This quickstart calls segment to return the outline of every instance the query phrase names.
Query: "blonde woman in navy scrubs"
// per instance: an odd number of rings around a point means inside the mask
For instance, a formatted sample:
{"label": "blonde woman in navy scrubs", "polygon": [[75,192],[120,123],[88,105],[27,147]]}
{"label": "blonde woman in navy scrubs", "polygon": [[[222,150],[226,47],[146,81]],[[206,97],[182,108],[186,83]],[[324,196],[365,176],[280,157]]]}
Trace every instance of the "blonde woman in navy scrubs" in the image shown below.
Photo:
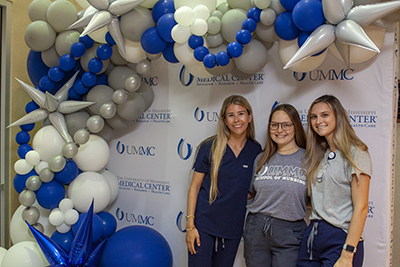
{"label": "blonde woman in navy scrubs", "polygon": [[251,181],[254,158],[261,152],[261,147],[255,139],[255,135],[252,110],[250,105],[244,97],[237,95],[232,95],[224,100],[221,110],[217,134],[203,141],[199,146],[193,168],[194,172],[188,194],[186,240],[189,252],[189,267],[232,267],[242,235],[246,208],[248,190]]}

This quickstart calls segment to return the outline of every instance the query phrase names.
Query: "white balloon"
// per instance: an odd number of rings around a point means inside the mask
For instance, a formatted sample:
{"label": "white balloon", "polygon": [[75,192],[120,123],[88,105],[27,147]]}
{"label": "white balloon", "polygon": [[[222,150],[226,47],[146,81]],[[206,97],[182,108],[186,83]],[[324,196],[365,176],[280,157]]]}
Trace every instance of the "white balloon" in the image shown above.
{"label": "white balloon", "polygon": [[177,43],[183,43],[187,42],[191,34],[191,32],[190,27],[179,25],[181,24],[178,24],[174,26],[171,31],[171,36],[173,40]]}
{"label": "white balloon", "polygon": [[65,198],[61,200],[59,204],[59,210],[64,213],[69,210],[72,209],[73,209],[73,204],[72,200],[68,198]]}
{"label": "white balloon", "polygon": [[207,20],[209,18],[210,14],[210,10],[204,5],[197,5],[197,6],[193,8],[194,14],[195,14],[195,18],[200,18],[204,20]]}
{"label": "white balloon", "polygon": [[183,6],[187,6],[193,8],[193,9],[197,6],[201,5],[205,5],[208,9],[211,12],[215,10],[217,6],[217,0],[189,0],[191,1],[185,0],[174,0],[175,11],[176,10],[177,10]]}
{"label": "white balloon", "polygon": [[0,265],[7,251],[8,250],[2,247],[0,247]]}
{"label": "white balloon", "polygon": [[205,20],[200,18],[196,18],[193,23],[190,27],[192,34],[199,36],[201,36],[207,33],[208,29],[208,25],[206,21]]}
{"label": "white balloon", "polygon": [[28,173],[32,170],[33,166],[28,163],[25,159],[20,159],[15,162],[14,167],[15,172],[21,175],[27,174]]}
{"label": "white balloon", "polygon": [[182,64],[186,65],[190,65],[195,63],[198,61],[194,58],[193,53],[193,51],[189,46],[187,42],[185,43],[176,43],[174,46],[174,53],[176,57]]}
{"label": "white balloon", "polygon": [[276,19],[276,14],[274,10],[270,8],[268,8],[263,10],[262,9],[260,16],[260,22],[265,26],[272,26],[274,23]]}
{"label": "white balloon", "polygon": [[257,8],[262,10],[266,9],[270,6],[272,1],[270,0],[254,0],[254,3]]}
{"label": "white balloon", "polygon": [[182,6],[174,12],[174,18],[176,22],[182,26],[190,26],[193,22],[195,18],[195,14],[193,9],[187,6]]}
{"label": "white balloon", "polygon": [[5,254],[1,263],[1,267],[31,267],[48,266],[49,264],[44,255],[40,247],[36,241],[24,241],[13,245]]}
{"label": "white balloon", "polygon": [[91,134],[89,140],[89,141],[79,147],[77,155],[73,159],[77,165],[80,170],[84,171],[98,171],[104,168],[108,162],[110,155],[109,147],[107,143],[101,137]]}
{"label": "white balloon", "polygon": [[54,126],[48,125],[38,130],[33,139],[32,144],[32,148],[40,154],[41,160],[48,162],[52,157],[62,154],[62,148],[66,142],[59,133]]}
{"label": "white balloon", "polygon": [[61,225],[56,228],[58,232],[63,233],[67,233],[71,228],[71,226],[66,224],[67,223],[62,223]]}
{"label": "white balloon", "polygon": [[78,221],[79,217],[79,213],[74,209],[68,209],[64,214],[64,220],[67,225],[73,225]]}
{"label": "white balloon", "polygon": [[25,159],[29,165],[36,166],[40,161],[40,155],[37,151],[33,150],[30,151],[26,153],[28,154],[25,155]]}
{"label": "white balloon", "polygon": [[134,42],[126,38],[124,38],[125,48],[126,58],[124,59],[132,63],[137,63],[146,58],[146,53],[143,49],[140,43],[141,42]]}
{"label": "white balloon", "polygon": [[283,12],[287,10],[281,5],[280,0],[272,0],[271,3],[270,8],[274,10],[277,16]]}
{"label": "white balloon", "polygon": [[110,186],[111,191],[110,200],[109,204],[110,204],[116,200],[118,196],[119,192],[119,188],[118,181],[117,177],[111,172],[105,169],[99,172],[99,173],[104,176],[104,177],[108,182]]}
{"label": "white balloon", "polygon": [[49,221],[52,225],[57,227],[63,224],[64,220],[64,213],[62,211],[58,210],[52,210],[49,216]]}
{"label": "white balloon", "polygon": [[96,172],[83,172],[74,179],[69,186],[68,191],[68,197],[73,201],[75,209],[82,213],[87,212],[93,200],[94,206],[94,213],[97,213],[107,207],[110,202],[111,193],[111,189],[109,183],[104,176]]}

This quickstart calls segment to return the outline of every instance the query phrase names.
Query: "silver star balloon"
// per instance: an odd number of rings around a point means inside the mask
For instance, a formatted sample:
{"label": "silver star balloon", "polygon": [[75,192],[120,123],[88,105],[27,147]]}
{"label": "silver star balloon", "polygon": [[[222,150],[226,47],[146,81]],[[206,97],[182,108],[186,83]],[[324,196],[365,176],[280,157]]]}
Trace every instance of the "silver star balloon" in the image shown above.
{"label": "silver star balloon", "polygon": [[107,26],[108,30],[116,43],[123,57],[126,58],[124,40],[120,29],[120,25],[118,17],[127,13],[138,6],[140,4],[146,0],[118,0],[114,1],[110,0],[88,0],[89,4],[93,7],[94,11],[86,15],[71,25],[68,29],[75,29],[80,28],[86,26],[85,30],[82,32],[81,37],[103,27]]}
{"label": "silver star balloon", "polygon": [[24,116],[7,127],[17,126],[42,121],[48,118],[52,124],[58,131],[67,143],[74,142],[68,132],[66,123],[63,115],[73,113],[92,105],[96,102],[89,102],[68,100],[68,91],[74,84],[78,72],[63,85],[54,96],[47,92],[45,93],[27,84],[16,78],[16,79],[22,86],[36,104],[38,104],[40,108],[33,111]]}
{"label": "silver star balloon", "polygon": [[400,1],[395,1],[366,5],[362,5],[353,7],[353,0],[347,0],[333,1],[331,0],[322,0],[323,12],[327,23],[323,24],[314,30],[297,52],[293,56],[283,68],[286,69],[307,58],[314,54],[319,52],[325,49],[334,43],[348,68],[350,61],[350,45],[356,46],[379,53],[381,51],[366,34],[362,28],[372,24],[381,18],[399,9],[400,9]]}

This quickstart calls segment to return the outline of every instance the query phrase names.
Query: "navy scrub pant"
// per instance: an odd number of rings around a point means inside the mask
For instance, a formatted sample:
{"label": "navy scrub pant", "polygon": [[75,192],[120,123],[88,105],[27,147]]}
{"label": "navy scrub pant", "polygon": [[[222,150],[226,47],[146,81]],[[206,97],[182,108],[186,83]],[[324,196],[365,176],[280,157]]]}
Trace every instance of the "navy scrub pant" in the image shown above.
{"label": "navy scrub pant", "polygon": [[199,230],[198,230],[200,238],[200,246],[199,248],[195,242],[195,249],[197,253],[193,255],[189,253],[189,258],[188,256],[189,263],[188,267],[231,267],[233,266],[240,241],[240,239],[226,239],[213,236]]}
{"label": "navy scrub pant", "polygon": [[[332,225],[322,220],[313,220],[305,231],[301,246],[297,267],[332,267],[339,258],[341,254],[347,235],[343,230]],[[361,267],[363,263],[364,252],[363,241],[359,241],[356,252],[353,258],[353,267]]]}

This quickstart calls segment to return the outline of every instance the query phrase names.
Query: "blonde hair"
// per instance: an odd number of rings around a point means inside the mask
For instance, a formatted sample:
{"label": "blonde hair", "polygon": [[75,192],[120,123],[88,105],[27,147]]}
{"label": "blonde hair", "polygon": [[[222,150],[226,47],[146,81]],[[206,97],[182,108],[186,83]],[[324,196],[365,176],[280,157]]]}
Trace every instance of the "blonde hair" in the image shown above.
{"label": "blonde hair", "polygon": [[[247,99],[242,96],[238,95],[231,95],[225,99],[223,103],[221,108],[220,113],[218,124],[217,134],[206,139],[198,146],[200,147],[206,141],[213,140],[211,151],[211,171],[210,176],[211,182],[209,198],[209,203],[212,204],[216,200],[218,193],[218,174],[223,155],[225,154],[227,142],[230,136],[230,131],[225,122],[226,115],[226,111],[229,106],[233,104],[243,106],[247,111],[248,115],[252,115],[252,109]],[[246,135],[247,138],[255,142],[255,129],[253,119],[252,119],[247,128]]]}
{"label": "blonde hair", "polygon": [[307,144],[305,157],[306,159],[304,165],[308,168],[307,173],[308,189],[310,193],[311,183],[315,185],[317,170],[318,172],[319,165],[324,156],[325,152],[328,148],[328,144],[325,138],[318,135],[313,129],[311,123],[311,111],[314,106],[319,103],[325,103],[330,107],[334,114],[336,123],[336,126],[334,130],[333,141],[343,157],[356,171],[356,176],[358,177],[362,171],[355,162],[351,155],[351,145],[364,151],[368,150],[367,146],[355,133],[350,123],[347,112],[336,97],[331,95],[324,95],[314,100],[309,109],[308,115]]}
{"label": "blonde hair", "polygon": [[257,163],[257,174],[261,170],[262,166],[266,163],[268,163],[272,156],[276,153],[278,148],[276,143],[272,139],[270,133],[270,125],[272,118],[273,114],[279,111],[284,111],[288,115],[290,119],[293,124],[294,128],[295,141],[298,147],[306,148],[306,136],[301,122],[300,117],[296,109],[292,105],[288,104],[282,104],[275,107],[271,113],[269,117],[268,123],[267,138],[266,144],[262,155]]}

